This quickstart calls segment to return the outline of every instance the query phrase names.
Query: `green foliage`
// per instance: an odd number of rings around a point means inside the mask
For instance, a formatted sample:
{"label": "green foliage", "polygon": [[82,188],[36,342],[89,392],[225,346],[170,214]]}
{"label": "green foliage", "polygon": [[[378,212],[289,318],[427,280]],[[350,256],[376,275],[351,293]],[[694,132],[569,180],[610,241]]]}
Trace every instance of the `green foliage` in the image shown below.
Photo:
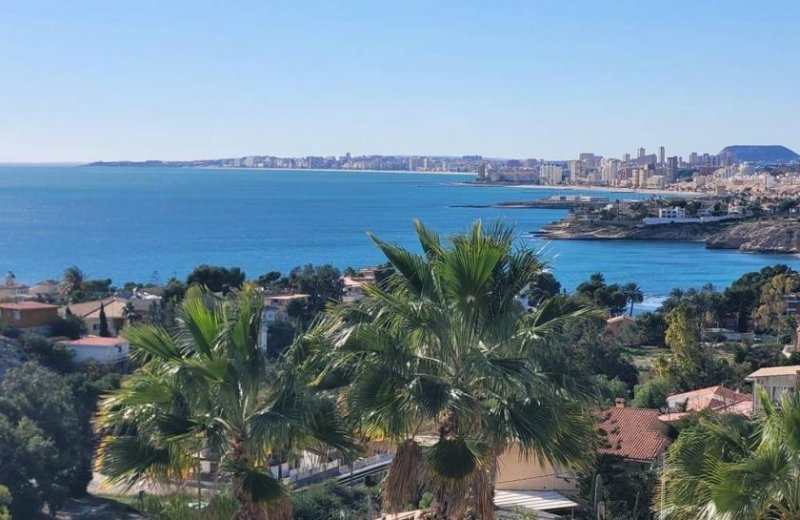
{"label": "green foliage", "polygon": [[72,314],[67,307],[67,314],[55,322],[51,327],[51,335],[58,337],[66,337],[72,339],[77,339],[83,336],[87,331],[87,327],[81,318]]}
{"label": "green foliage", "polygon": [[13,499],[7,487],[0,485],[0,520],[11,520],[10,512],[9,511],[8,506],[12,503]]}
{"label": "green foliage", "polygon": [[5,338],[15,339],[19,338],[22,334],[21,330],[13,326],[5,324],[0,324],[0,336],[7,337]]}
{"label": "green foliage", "polygon": [[565,326],[562,337],[559,341],[565,354],[569,356],[574,364],[589,374],[603,376],[609,379],[616,379],[623,382],[631,390],[638,382],[639,375],[637,368],[633,364],[626,353],[622,338],[616,336],[607,330],[605,320],[601,318],[593,318],[576,321]]}
{"label": "green foliage", "polygon": [[635,469],[628,467],[623,458],[611,455],[602,455],[597,458],[593,467],[578,474],[578,483],[581,497],[588,502],[592,503],[594,485],[598,474],[601,479],[601,498],[606,508],[606,518],[625,520],[647,520],[651,518],[650,506],[658,479],[658,473],[653,469]]}
{"label": "green foliage", "polygon": [[65,373],[70,371],[74,368],[72,360],[74,355],[72,351],[62,346],[51,343],[47,338],[35,333],[26,333],[22,338],[20,342],[22,352],[28,359],[33,360],[46,367],[60,373]]}
{"label": "green foliage", "polygon": [[661,347],[666,346],[665,339],[667,324],[662,314],[650,312],[646,312],[638,315],[636,321],[638,336],[637,340],[640,345],[645,345]]}
{"label": "green foliage", "polygon": [[638,408],[649,408],[658,409],[666,406],[666,398],[670,392],[670,384],[663,378],[655,377],[635,387],[633,405]]}
{"label": "green foliage", "polygon": [[107,318],[104,310],[104,306],[102,302],[101,303],[99,314],[99,337],[110,337],[111,333],[109,329]]}
{"label": "green foliage", "polygon": [[198,469],[197,454],[204,450],[220,460],[221,478],[231,481],[234,495],[244,511],[285,506],[287,490],[265,470],[268,462],[299,450],[340,450],[347,455],[356,450],[327,395],[311,392],[307,378],[284,355],[272,363],[258,347],[263,302],[259,292],[249,285],[223,299],[195,286],[189,289],[179,309],[179,318],[173,331],[156,325],[134,325],[126,328],[124,334],[133,347],[133,355],[141,365],[117,390],[107,394],[101,404],[97,422],[108,434],[98,449],[98,465],[113,482],[131,484],[146,479],[165,481],[177,474],[195,473]]}
{"label": "green foliage", "polygon": [[173,277],[168,280],[161,292],[162,300],[166,303],[178,303],[183,300],[187,287],[187,285]]}
{"label": "green foliage", "polygon": [[418,509],[426,509],[430,507],[432,503],[434,498],[433,494],[426,490],[422,495],[418,503]]}
{"label": "green foliage", "polygon": [[283,320],[277,320],[269,324],[268,331],[268,336],[267,351],[270,356],[276,357],[282,353],[293,341],[297,333],[296,327],[292,322]]}
{"label": "green foliage", "polygon": [[306,305],[299,317],[302,323],[307,324],[331,302],[336,302],[341,299],[343,288],[340,271],[331,265],[315,266],[307,264],[302,267],[295,267],[289,274],[287,278],[283,283],[284,287],[295,292],[309,295]]}
{"label": "green foliage", "polygon": [[46,504],[51,512],[57,511],[69,495],[83,493],[91,477],[91,437],[85,435],[68,385],[57,375],[33,363],[28,363],[19,368],[10,370],[0,384],[0,461],[0,484],[7,486],[14,499],[9,508],[15,518],[33,518]]}
{"label": "green foliage", "polygon": [[229,520],[234,518],[239,506],[235,499],[228,493],[221,493],[205,499],[198,505],[196,496],[180,495],[166,497],[146,495],[141,503],[134,504],[151,520]]}
{"label": "green foliage", "polygon": [[76,303],[100,299],[109,296],[112,292],[111,279],[97,279],[93,280],[87,279],[87,275],[77,266],[71,266],[64,271],[61,289],[61,295],[64,301],[68,303]]}
{"label": "green foliage", "polygon": [[[795,392],[784,394],[778,406],[771,403],[765,392],[761,391],[754,397],[762,403],[763,412],[750,419],[734,414],[707,417],[684,429],[668,451],[666,470],[663,475],[665,495],[653,501],[657,508],[664,504],[664,511],[671,519],[682,520],[701,518],[732,518],[746,520],[769,518],[800,518],[800,488],[796,485],[800,462],[797,455],[800,444],[800,396]],[[708,515],[709,510],[715,512],[715,516]]]}
{"label": "green foliage", "polygon": [[758,331],[765,332],[778,336],[782,335],[791,337],[792,332],[797,325],[793,317],[785,315],[787,306],[784,296],[797,292],[800,282],[797,275],[793,274],[779,274],[773,277],[762,286],[758,305],[754,313],[754,320]]}
{"label": "green foliage", "polygon": [[561,285],[550,271],[544,271],[539,275],[531,286],[529,296],[529,305],[536,306],[541,300],[555,296],[559,294],[561,290]]}
{"label": "green foliage", "polygon": [[598,375],[594,377],[598,391],[599,403],[602,406],[612,406],[617,398],[621,398],[628,399],[630,392],[628,385],[624,382],[617,378],[610,379],[606,376]]}
{"label": "green foliage", "polygon": [[619,284],[606,284],[604,276],[600,273],[595,273],[591,275],[589,280],[578,285],[576,292],[576,296],[581,301],[588,304],[593,304],[606,309],[613,315],[617,315],[621,314],[625,311],[628,301],[628,296],[623,292]]}
{"label": "green foliage", "polygon": [[204,264],[197,267],[191,272],[187,278],[186,285],[190,286],[195,285],[206,288],[213,293],[219,293],[226,294],[232,290],[241,288],[245,280],[245,274],[240,268],[236,267],[229,268],[220,266],[212,266]]}
{"label": "green foliage", "polygon": [[634,305],[638,303],[642,303],[644,299],[644,295],[640,287],[634,282],[628,282],[620,287],[619,291],[625,296],[626,300],[630,305],[630,316],[633,316]]}
{"label": "green foliage", "polygon": [[569,322],[600,314],[564,301],[562,297],[547,299],[528,311],[518,301],[519,292],[537,280],[544,267],[530,249],[516,249],[512,230],[500,225],[484,227],[479,220],[467,231],[442,241],[436,232],[416,223],[421,255],[372,237],[394,268],[393,273],[383,284],[366,288],[369,297],[355,304],[344,304],[330,309],[327,316],[306,334],[297,349],[308,357],[305,363],[319,372],[317,382],[337,381],[354,425],[363,435],[386,438],[401,445],[412,440],[420,424],[437,424],[438,436],[424,464],[399,456],[390,469],[387,479],[408,484],[384,489],[384,502],[391,511],[404,508],[410,502],[408,490],[424,479],[438,499],[433,502],[439,516],[463,518],[469,506],[480,512],[492,511],[490,482],[484,472],[510,442],[516,442],[523,452],[564,467],[583,464],[594,434],[585,404],[593,395],[593,384],[562,347],[561,334]]}
{"label": "green foliage", "polygon": [[333,520],[366,518],[367,510],[367,500],[372,500],[372,513],[376,516],[380,509],[379,497],[376,489],[344,486],[333,481],[314,485],[293,496],[294,520]]}

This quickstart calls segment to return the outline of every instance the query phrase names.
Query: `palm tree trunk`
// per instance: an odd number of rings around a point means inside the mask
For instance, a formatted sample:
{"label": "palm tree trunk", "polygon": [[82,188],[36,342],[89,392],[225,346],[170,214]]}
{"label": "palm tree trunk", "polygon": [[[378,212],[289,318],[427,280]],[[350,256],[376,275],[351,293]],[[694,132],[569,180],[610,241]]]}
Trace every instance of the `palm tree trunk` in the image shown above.
{"label": "palm tree trunk", "polygon": [[[239,505],[239,507],[234,520],[267,520],[264,510],[257,505],[250,495],[244,488],[243,483],[238,479],[234,479],[232,483],[233,495]],[[237,464],[248,465],[248,458],[244,451],[244,439],[240,438],[235,438],[232,443],[231,457]]]}
{"label": "palm tree trunk", "polygon": [[[434,483],[434,498],[432,504],[431,518],[437,520],[461,520],[466,515],[469,498],[471,479],[467,478],[460,481],[439,481]],[[439,415],[439,434],[441,439],[449,438],[458,432],[458,418],[455,410],[448,408]]]}

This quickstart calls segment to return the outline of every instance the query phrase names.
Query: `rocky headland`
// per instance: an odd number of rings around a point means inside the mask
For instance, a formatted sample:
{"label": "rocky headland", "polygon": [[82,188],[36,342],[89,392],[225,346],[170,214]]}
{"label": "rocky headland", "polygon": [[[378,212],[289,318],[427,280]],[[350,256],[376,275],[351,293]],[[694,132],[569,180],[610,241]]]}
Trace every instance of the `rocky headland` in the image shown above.
{"label": "rocky headland", "polygon": [[736,249],[741,251],[754,252],[796,254],[800,252],[800,220],[793,218],[765,218],[734,222],[668,224],[647,226],[641,225],[590,222],[571,220],[559,221],[546,226],[533,234],[543,238],[558,240],[655,240],[704,242],[708,248],[725,249]]}

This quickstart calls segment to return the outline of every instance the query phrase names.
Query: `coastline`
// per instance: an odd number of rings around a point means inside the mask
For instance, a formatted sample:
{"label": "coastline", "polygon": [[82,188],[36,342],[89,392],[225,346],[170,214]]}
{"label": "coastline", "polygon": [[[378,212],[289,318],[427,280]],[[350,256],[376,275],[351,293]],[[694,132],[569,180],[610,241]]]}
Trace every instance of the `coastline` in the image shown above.
{"label": "coastline", "polygon": [[321,169],[307,168],[271,168],[249,167],[213,166],[192,166],[166,165],[150,166],[128,165],[99,165],[82,163],[71,165],[79,167],[94,168],[100,167],[125,169],[126,168],[164,168],[188,170],[214,170],[239,171],[293,172],[324,173],[324,172],[341,173],[395,173],[415,175],[425,175],[456,176],[460,177],[469,176],[474,176],[474,172],[457,172],[425,171],[391,170],[377,170],[343,169],[325,168]]}
{"label": "coastline", "polygon": [[537,190],[555,190],[574,191],[624,193],[646,194],[659,195],[672,195],[682,197],[699,197],[705,194],[688,191],[656,190],[597,186],[554,185],[511,184],[489,184],[467,183],[455,183],[458,185],[473,187],[512,188],[530,189]]}

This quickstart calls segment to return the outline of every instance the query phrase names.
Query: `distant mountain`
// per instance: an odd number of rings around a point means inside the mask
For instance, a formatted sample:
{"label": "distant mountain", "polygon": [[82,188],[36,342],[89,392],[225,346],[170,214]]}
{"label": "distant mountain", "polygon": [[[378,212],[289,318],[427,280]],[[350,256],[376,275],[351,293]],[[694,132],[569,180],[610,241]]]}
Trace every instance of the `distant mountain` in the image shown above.
{"label": "distant mountain", "polygon": [[784,146],[778,145],[735,145],[725,147],[719,154],[731,153],[735,162],[775,163],[787,163],[796,161],[800,161],[800,155]]}

